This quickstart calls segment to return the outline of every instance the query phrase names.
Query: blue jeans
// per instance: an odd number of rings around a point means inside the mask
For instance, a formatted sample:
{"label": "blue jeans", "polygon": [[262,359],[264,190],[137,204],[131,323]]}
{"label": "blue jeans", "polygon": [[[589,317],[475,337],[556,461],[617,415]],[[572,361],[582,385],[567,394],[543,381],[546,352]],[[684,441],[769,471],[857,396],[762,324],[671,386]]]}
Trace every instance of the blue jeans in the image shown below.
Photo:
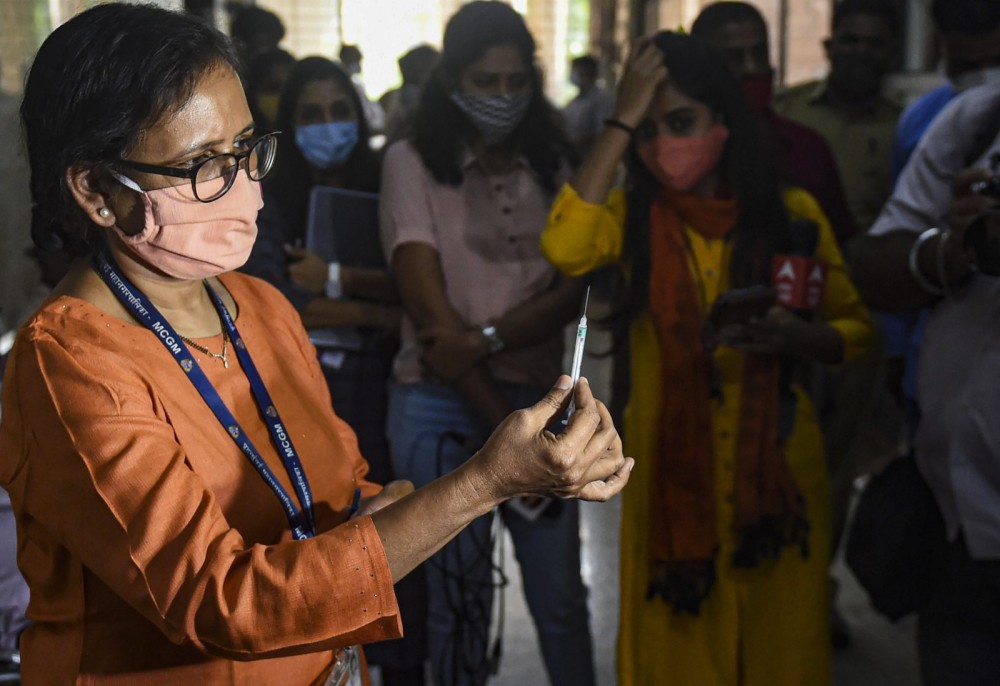
{"label": "blue jeans", "polygon": [[[537,630],[549,681],[555,686],[593,686],[595,680],[586,591],[580,572],[579,511],[576,501],[559,501],[533,523],[501,506],[500,513],[511,535],[522,576],[526,600]],[[439,686],[478,686],[486,682],[488,639],[494,590],[491,545],[492,514],[476,520],[427,563],[429,645],[435,682]],[[446,386],[430,383],[393,384],[390,390],[388,434],[392,464],[398,477],[412,480],[418,488],[461,465],[483,444],[489,432],[482,421],[457,392]],[[525,386],[507,385],[504,389],[514,408],[528,407],[538,401],[545,392]]]}

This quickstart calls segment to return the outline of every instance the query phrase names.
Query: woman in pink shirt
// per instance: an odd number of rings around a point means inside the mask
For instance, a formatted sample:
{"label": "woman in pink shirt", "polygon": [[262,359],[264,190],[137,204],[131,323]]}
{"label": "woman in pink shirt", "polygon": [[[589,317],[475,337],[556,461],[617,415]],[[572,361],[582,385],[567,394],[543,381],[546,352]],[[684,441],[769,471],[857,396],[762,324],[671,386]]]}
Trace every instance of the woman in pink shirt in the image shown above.
{"label": "woman in pink shirt", "polygon": [[[389,147],[384,164],[381,209],[382,242],[397,280],[405,313],[400,351],[395,360],[388,424],[391,457],[397,475],[423,484],[458,467],[473,454],[505,414],[537,400],[561,365],[563,327],[579,313],[581,284],[559,274],[542,256],[538,241],[556,190],[569,174],[567,161],[572,149],[544,95],[534,60],[535,44],[520,15],[501,2],[471,2],[447,23],[440,62],[426,86],[414,122],[414,135]],[[585,686],[594,682],[585,588],[580,577],[578,511],[571,503],[553,503],[533,522],[503,507],[500,511],[516,545],[528,604],[537,627],[548,675],[552,683]],[[428,568],[430,650],[437,684],[482,684],[489,670],[489,629],[493,589],[490,550],[491,517],[486,516],[438,555]]]}

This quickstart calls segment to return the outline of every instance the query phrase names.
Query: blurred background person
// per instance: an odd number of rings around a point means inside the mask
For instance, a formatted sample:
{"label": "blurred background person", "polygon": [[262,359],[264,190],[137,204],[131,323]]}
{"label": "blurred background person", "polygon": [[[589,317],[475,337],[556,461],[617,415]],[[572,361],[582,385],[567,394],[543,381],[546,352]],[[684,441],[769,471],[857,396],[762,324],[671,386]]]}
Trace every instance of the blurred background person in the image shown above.
{"label": "blurred background person", "polygon": [[[399,309],[395,289],[387,270],[328,263],[301,246],[307,234],[308,211],[312,189],[321,186],[377,193],[379,188],[378,157],[368,144],[370,135],[359,97],[348,74],[335,63],[322,57],[308,57],[295,64],[288,76],[280,103],[276,127],[290,144],[280,147],[275,172],[263,184],[265,204],[258,216],[258,237],[244,271],[274,283],[297,308],[307,329],[351,328],[359,331],[360,345],[343,346],[322,338],[316,343],[319,360],[336,412],[356,433],[360,448],[371,468],[368,479],[383,485],[395,479],[386,442],[387,384],[398,343]],[[422,684],[426,650],[424,582],[422,568],[397,584],[397,598],[404,613],[404,638],[371,647],[371,662],[380,666],[385,686]],[[371,243],[378,253],[378,225],[362,226],[333,223],[326,230],[351,233],[350,241]]]}
{"label": "blurred background person", "polygon": [[[836,157],[847,200],[856,223],[863,233],[870,227],[891,192],[892,139],[901,108],[883,94],[884,81],[893,61],[899,18],[894,0],[843,0],[834,5],[830,37],[824,43],[830,73],[824,80],[797,85],[776,95],[773,106],[778,113],[816,130],[825,138]],[[833,490],[833,543],[835,550],[845,529],[853,483],[859,473],[884,463],[896,455],[904,418],[892,390],[895,381],[886,382],[885,347],[880,338],[867,355],[848,365],[829,370],[814,381],[814,395],[822,424]],[[838,648],[846,647],[850,640],[849,629],[834,605],[833,641]]]}
{"label": "blurred background person", "polygon": [[[338,351],[337,366],[323,365],[337,413],[356,431],[362,450],[370,450],[373,480],[384,483],[391,477],[384,428],[386,402],[385,385],[398,334],[399,311],[394,288],[387,271],[337,265],[337,284],[330,283],[331,269],[320,257],[302,247],[306,234],[310,193],[318,185],[377,193],[379,186],[377,155],[367,145],[369,134],[359,101],[348,75],[330,60],[314,56],[298,62],[290,72],[279,110],[278,124],[289,144],[280,147],[274,173],[263,185],[265,204],[258,216],[258,237],[244,271],[276,284],[298,310],[307,329],[355,326],[365,331],[365,347],[359,351]],[[329,231],[371,231],[366,240],[378,243],[377,227],[330,226]],[[340,290],[336,298],[327,295]]]}
{"label": "blurred background person", "polygon": [[585,55],[573,59],[571,63],[570,82],[578,89],[578,93],[565,107],[562,113],[566,123],[567,133],[581,156],[585,155],[596,137],[603,128],[603,121],[612,113],[614,105],[614,95],[598,83],[598,61],[591,56]]}
{"label": "blurred background person", "polygon": [[232,5],[231,13],[230,33],[241,59],[242,64],[247,66],[254,57],[263,52],[277,48],[284,37],[286,32],[284,24],[278,15],[264,8],[253,5]]}
{"label": "blurred background person", "polygon": [[920,96],[905,109],[897,124],[893,149],[893,182],[895,182],[919,141],[935,118],[956,95],[969,88],[989,82],[1000,81],[1000,4],[994,0],[934,0],[931,6],[931,13],[940,41],[942,68],[946,80],[938,87]]}
{"label": "blurred background person", "polygon": [[[396,143],[386,153],[380,211],[383,245],[398,284],[405,314],[390,394],[389,441],[395,471],[423,484],[466,463],[503,415],[538,398],[544,378],[561,367],[564,326],[580,312],[582,285],[559,274],[542,256],[537,243],[556,189],[568,175],[572,148],[543,92],[535,63],[535,43],[521,16],[505,3],[477,1],[466,4],[447,22],[439,64],[426,84],[410,138]],[[524,503],[537,518],[530,519],[505,506],[499,511],[514,543],[528,607],[534,620],[549,681],[556,686],[591,686],[595,683],[586,589],[581,578],[578,508],[570,502]],[[441,686],[484,684],[497,657],[488,644],[494,590],[490,516],[443,549],[427,567],[430,650],[435,683]]]}
{"label": "blurred background person", "polygon": [[706,5],[691,25],[691,34],[703,38],[723,52],[730,70],[736,77],[751,109],[760,115],[770,135],[781,175],[786,182],[806,190],[814,197],[829,220],[841,247],[858,232],[846,200],[835,158],[823,137],[808,127],[776,114],[772,107],[775,73],[771,64],[767,24],[759,11],[747,2],[725,1]]}
{"label": "blurred background person", "polygon": [[410,119],[418,106],[423,87],[433,71],[440,53],[430,45],[418,45],[407,52],[398,59],[399,70],[402,78],[402,84],[397,88],[389,90],[380,97],[378,102],[386,114],[386,127],[387,145],[407,134]]}
{"label": "blurred background person", "polygon": [[256,125],[269,130],[277,130],[278,109],[281,93],[289,73],[296,61],[292,55],[279,48],[270,48],[259,53],[251,59],[245,70],[245,88],[249,105]]}
{"label": "blurred background person", "polygon": [[1000,375],[996,308],[1000,298],[1000,269],[995,243],[1000,232],[1000,178],[997,165],[1000,153],[1000,81],[963,91],[930,125],[900,176],[894,192],[854,258],[854,273],[869,302],[885,311],[928,310],[926,331],[921,342],[916,382],[916,403],[920,411],[912,447],[918,469],[934,497],[930,507],[941,510],[946,537],[933,542],[933,532],[918,530],[913,533],[930,540],[931,553],[914,574],[924,574],[917,606],[917,640],[921,679],[924,686],[990,686],[1000,682],[1000,545],[1000,423],[995,421]]}
{"label": "blurred background person", "polygon": [[385,126],[385,113],[379,103],[371,100],[367,93],[362,74],[363,55],[358,46],[346,43],[341,45],[339,52],[339,60],[345,71],[349,74],[363,106],[363,112],[372,133],[383,133]]}
{"label": "blurred background person", "polygon": [[[1000,82],[1000,3],[990,0],[935,0],[930,9],[939,36],[945,82],[919,97],[903,111],[896,128],[893,149],[893,181],[895,185],[912,154],[927,130],[944,108],[959,94],[978,85]],[[905,407],[907,424],[906,437],[911,440],[920,411],[916,405],[916,382],[918,357],[927,315],[926,311],[880,312],[885,337],[889,380]],[[998,117],[995,130],[979,131],[979,152],[991,143],[1000,126]],[[970,157],[978,157],[978,151],[974,149]]]}
{"label": "blurred background person", "polygon": [[891,190],[891,154],[893,134],[901,108],[882,94],[885,77],[891,67],[899,21],[894,0],[842,0],[834,5],[830,37],[824,43],[830,73],[825,79],[793,86],[774,95],[773,108],[777,113],[813,129],[825,138],[835,156],[848,203],[856,225],[863,230],[871,226]]}
{"label": "blurred background person", "polygon": [[[893,180],[895,184],[917,145],[938,114],[960,93],[975,86],[1000,81],[1000,4],[991,0],[936,0],[930,9],[940,38],[944,73],[948,80],[909,105],[901,116],[896,129],[893,151]],[[916,402],[916,383],[918,356],[927,316],[925,311],[881,313],[887,348],[886,355],[899,370],[893,373],[901,400],[906,405],[907,433],[911,438],[920,415]],[[987,130],[978,133],[980,150],[991,142],[995,132]],[[1000,117],[996,128],[1000,132]]]}
{"label": "blurred background person", "polygon": [[[794,379],[800,360],[839,364],[863,354],[872,336],[872,322],[852,285],[827,220],[808,192],[784,186],[753,115],[720,53],[698,37],[663,32],[636,45],[619,84],[615,114],[554,205],[541,241],[544,254],[567,274],[578,276],[613,261],[624,260],[631,279],[625,315],[631,322],[632,391],[625,419],[625,439],[636,456],[636,483],[623,497],[618,686],[677,683],[704,686],[820,686],[831,683],[827,570],[830,557],[830,500],[821,433],[808,397]],[[749,309],[749,287],[772,285],[772,257],[789,250],[803,232],[814,232],[814,257],[827,264],[828,274],[819,307],[803,316],[764,297]],[[714,304],[743,298],[746,308],[724,316]],[[627,190],[612,187],[621,160],[628,162]]]}

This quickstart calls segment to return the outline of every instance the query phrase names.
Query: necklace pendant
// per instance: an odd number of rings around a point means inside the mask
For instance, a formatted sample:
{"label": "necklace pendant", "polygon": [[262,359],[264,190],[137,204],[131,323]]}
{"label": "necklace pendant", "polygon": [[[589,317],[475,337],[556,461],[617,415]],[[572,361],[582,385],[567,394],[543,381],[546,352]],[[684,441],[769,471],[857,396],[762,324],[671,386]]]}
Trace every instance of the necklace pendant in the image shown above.
{"label": "necklace pendant", "polygon": [[228,361],[224,356],[222,359],[223,364],[225,369],[227,369],[229,368]]}

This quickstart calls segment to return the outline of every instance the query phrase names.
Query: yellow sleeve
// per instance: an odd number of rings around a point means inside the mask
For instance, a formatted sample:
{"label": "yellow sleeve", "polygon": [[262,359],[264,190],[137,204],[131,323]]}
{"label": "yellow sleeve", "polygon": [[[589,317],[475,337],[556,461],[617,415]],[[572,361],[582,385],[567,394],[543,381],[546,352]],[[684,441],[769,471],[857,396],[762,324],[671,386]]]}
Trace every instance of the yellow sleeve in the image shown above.
{"label": "yellow sleeve", "polygon": [[581,199],[570,184],[566,182],[560,191],[553,205],[540,241],[543,255],[558,269],[571,276],[580,276],[606,264],[617,261],[622,257],[626,203],[624,190],[614,188],[603,205],[589,203]]}
{"label": "yellow sleeve", "polygon": [[860,358],[872,347],[875,334],[874,324],[870,313],[862,301],[851,280],[828,220],[813,197],[807,192],[796,187],[784,191],[784,201],[792,219],[808,219],[816,222],[820,228],[820,237],[815,256],[827,265],[828,270],[824,295],[818,311],[820,319],[840,332],[844,341],[844,363]]}

